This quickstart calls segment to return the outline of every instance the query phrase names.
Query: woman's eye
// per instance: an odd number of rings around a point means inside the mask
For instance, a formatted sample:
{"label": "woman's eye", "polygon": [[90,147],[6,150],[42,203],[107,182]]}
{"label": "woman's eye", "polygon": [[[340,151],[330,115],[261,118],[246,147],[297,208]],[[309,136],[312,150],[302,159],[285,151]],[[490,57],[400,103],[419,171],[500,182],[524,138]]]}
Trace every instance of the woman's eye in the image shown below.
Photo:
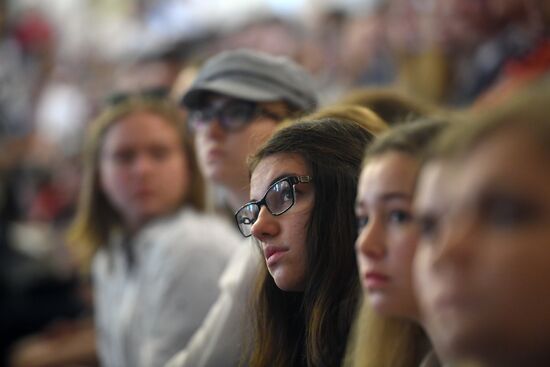
{"label": "woman's eye", "polygon": [[286,201],[292,201],[292,192],[290,189],[283,192],[283,200]]}
{"label": "woman's eye", "polygon": [[165,147],[159,147],[161,146],[152,148],[150,152],[153,158],[157,160],[162,160],[166,158],[170,155],[171,151],[169,148]]}
{"label": "woman's eye", "polygon": [[244,217],[240,219],[240,222],[241,224],[250,225],[254,223],[252,219],[250,218]]}
{"label": "woman's eye", "polygon": [[488,220],[494,226],[505,228],[510,228],[515,225],[520,225],[526,223],[536,215],[536,205],[533,205],[529,202],[520,198],[516,198],[502,195],[490,196],[481,202],[481,210],[482,216]]}
{"label": "woman's eye", "polygon": [[412,216],[409,211],[403,210],[391,210],[388,216],[388,220],[390,223],[401,224],[407,223],[411,221],[412,220]]}
{"label": "woman's eye", "polygon": [[364,227],[368,224],[368,220],[369,220],[368,216],[357,216],[357,227],[359,232],[361,232]]}
{"label": "woman's eye", "polygon": [[112,154],[112,158],[116,163],[123,164],[128,164],[132,162],[135,158],[136,154],[133,150],[120,150],[118,151],[117,151]]}

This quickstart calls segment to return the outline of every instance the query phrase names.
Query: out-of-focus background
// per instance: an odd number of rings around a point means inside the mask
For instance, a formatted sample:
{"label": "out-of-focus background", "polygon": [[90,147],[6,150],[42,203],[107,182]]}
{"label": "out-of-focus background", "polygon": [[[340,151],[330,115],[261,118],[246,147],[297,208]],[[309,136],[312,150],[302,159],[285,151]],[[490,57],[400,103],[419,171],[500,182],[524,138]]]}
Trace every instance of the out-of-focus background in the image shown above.
{"label": "out-of-focus background", "polygon": [[[537,0],[209,0],[0,0],[0,359],[7,363],[8,349],[23,342],[32,334],[71,335],[76,320],[85,320],[90,311],[90,292],[64,241],[64,230],[72,217],[80,176],[80,157],[85,126],[111,94],[119,92],[166,87],[177,97],[191,82],[198,66],[211,55],[225,49],[244,47],[290,56],[314,74],[322,103],[331,103],[356,87],[392,86],[441,106],[466,107],[478,102],[507,72],[514,77],[523,70],[549,70],[548,26],[549,0]],[[526,55],[533,59],[511,69],[509,59]]]}

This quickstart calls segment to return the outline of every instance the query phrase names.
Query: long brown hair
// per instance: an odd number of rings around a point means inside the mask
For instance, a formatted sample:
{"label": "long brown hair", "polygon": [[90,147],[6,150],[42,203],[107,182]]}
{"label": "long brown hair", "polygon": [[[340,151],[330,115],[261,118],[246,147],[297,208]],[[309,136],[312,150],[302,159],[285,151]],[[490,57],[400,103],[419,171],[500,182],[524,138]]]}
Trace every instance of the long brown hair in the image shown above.
{"label": "long brown hair", "polygon": [[182,117],[177,107],[169,101],[136,95],[124,101],[108,107],[91,123],[86,138],[83,160],[84,169],[76,217],[69,229],[68,236],[69,242],[75,246],[77,255],[86,267],[95,250],[105,244],[112,229],[121,226],[121,218],[101,189],[99,183],[99,157],[103,141],[109,128],[125,116],[139,112],[148,112],[159,116],[175,128],[181,139],[181,145],[188,161],[191,180],[189,193],[185,197],[185,202],[198,210],[204,210],[204,189],[203,178],[199,171],[196,161],[193,143],[186,131]]}
{"label": "long brown hair", "polygon": [[315,201],[307,228],[306,250],[307,256],[306,285],[304,292],[294,293],[280,290],[264,266],[259,277],[253,301],[254,330],[249,365],[257,367],[262,366],[340,366],[360,291],[353,245],[357,235],[357,227],[354,215],[354,203],[363,152],[373,136],[363,125],[346,120],[323,119],[298,122],[278,131],[250,160],[251,172],[262,159],[278,153],[288,153],[300,155],[307,164],[314,179]]}

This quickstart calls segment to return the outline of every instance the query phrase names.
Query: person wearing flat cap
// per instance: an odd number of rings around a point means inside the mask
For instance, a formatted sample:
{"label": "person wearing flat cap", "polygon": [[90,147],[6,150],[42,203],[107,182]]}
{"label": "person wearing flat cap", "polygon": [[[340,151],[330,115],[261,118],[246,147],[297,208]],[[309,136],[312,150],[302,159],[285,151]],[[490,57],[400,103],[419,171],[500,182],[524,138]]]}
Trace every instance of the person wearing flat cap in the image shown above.
{"label": "person wearing flat cap", "polygon": [[225,203],[233,212],[248,200],[248,170],[245,159],[258,148],[272,133],[279,122],[286,118],[310,112],[316,108],[317,102],[313,85],[308,73],[299,66],[287,58],[274,56],[251,50],[235,50],[221,53],[207,61],[199,72],[195,80],[180,102],[188,111],[188,124],[195,137],[198,158],[203,174],[213,185],[223,188]]}
{"label": "person wearing flat cap", "polygon": [[[233,212],[249,200],[249,174],[246,159],[270,137],[281,121],[311,112],[317,108],[317,99],[312,79],[306,71],[288,58],[274,56],[256,51],[242,49],[223,52],[206,61],[192,84],[180,101],[188,113],[188,126],[194,137],[199,165],[206,179],[215,186],[222,189],[225,205]],[[250,292],[253,288],[258,268],[262,263],[263,259],[251,243],[245,243],[234,255],[219,282],[221,293],[202,325],[187,345],[182,345],[182,350],[171,359],[166,367],[198,367],[239,366],[241,361],[246,359],[246,341],[250,336],[250,318],[246,316]]]}

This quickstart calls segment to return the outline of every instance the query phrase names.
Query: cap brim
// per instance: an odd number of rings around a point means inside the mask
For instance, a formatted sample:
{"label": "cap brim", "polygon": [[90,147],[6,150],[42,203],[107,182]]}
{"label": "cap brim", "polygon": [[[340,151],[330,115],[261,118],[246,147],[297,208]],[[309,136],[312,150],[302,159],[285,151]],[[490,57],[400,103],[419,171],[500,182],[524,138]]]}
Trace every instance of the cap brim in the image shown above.
{"label": "cap brim", "polygon": [[192,86],[191,90],[184,95],[182,99],[182,104],[188,107],[192,107],[201,103],[206,93],[216,93],[235,98],[251,101],[263,102],[276,101],[282,99],[280,95],[259,86],[255,86],[229,80],[216,80],[212,81],[200,83],[200,85]]}

